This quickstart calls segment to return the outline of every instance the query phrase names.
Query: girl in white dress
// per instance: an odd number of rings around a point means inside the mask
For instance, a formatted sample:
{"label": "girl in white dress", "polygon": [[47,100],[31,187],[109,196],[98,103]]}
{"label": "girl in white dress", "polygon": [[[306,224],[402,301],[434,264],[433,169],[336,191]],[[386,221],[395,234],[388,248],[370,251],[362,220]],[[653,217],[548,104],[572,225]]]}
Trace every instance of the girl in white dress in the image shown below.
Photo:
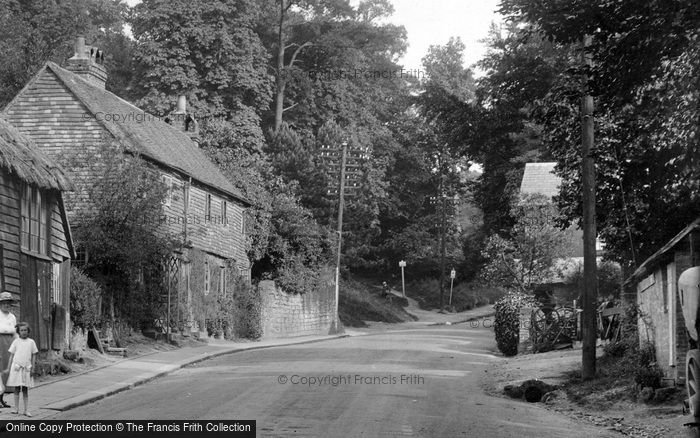
{"label": "girl in white dress", "polygon": [[33,376],[34,372],[36,356],[38,349],[33,339],[29,338],[30,328],[26,322],[20,322],[16,327],[19,338],[15,339],[8,350],[11,354],[9,362],[10,366],[4,371],[9,373],[7,381],[7,386],[14,386],[14,393],[15,409],[12,413],[19,414],[19,396],[21,391],[23,396],[24,406],[23,412],[25,416],[30,417],[32,416],[28,409],[28,388],[34,386]]}

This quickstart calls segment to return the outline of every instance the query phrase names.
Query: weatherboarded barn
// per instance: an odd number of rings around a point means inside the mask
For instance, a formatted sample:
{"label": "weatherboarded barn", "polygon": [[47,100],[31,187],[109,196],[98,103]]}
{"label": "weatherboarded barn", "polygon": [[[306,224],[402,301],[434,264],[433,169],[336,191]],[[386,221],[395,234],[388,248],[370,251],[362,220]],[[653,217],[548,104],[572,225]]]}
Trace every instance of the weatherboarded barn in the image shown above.
{"label": "weatherboarded barn", "polygon": [[0,118],[0,284],[3,290],[12,293],[19,301],[19,317],[30,324],[32,335],[40,350],[61,349],[66,347],[69,334],[70,283],[70,262],[74,254],[69,226],[61,192],[74,188],[64,171],[44,154],[40,152],[32,141],[4,120]]}
{"label": "weatherboarded barn", "polygon": [[639,327],[640,342],[652,342],[655,348],[657,362],[669,379],[685,378],[685,357],[689,346],[689,342],[681,305],[681,297],[678,291],[678,280],[682,273],[691,267],[700,266],[700,218],[698,218],[640,265],[625,283],[625,289],[635,291],[640,312]]}
{"label": "weatherboarded barn", "polygon": [[[91,207],[87,188],[102,175],[99,165],[79,168],[71,163],[98,156],[105,145],[116,145],[128,155],[137,155],[153,164],[170,190],[163,207],[162,230],[181,238],[181,248],[170,260],[171,279],[168,283],[171,307],[171,325],[181,327],[189,325],[193,331],[203,330],[207,322],[192,313],[192,299],[224,292],[233,287],[235,278],[250,278],[250,264],[246,254],[244,212],[250,204],[198,147],[198,126],[192,115],[188,113],[184,96],[179,98],[177,108],[167,117],[160,118],[147,113],[105,89],[107,71],[102,62],[102,53],[94,47],[86,46],[83,38],[77,38],[74,55],[63,68],[52,62],[47,63],[6,107],[1,114],[22,132],[32,138],[43,152],[65,166],[76,186],[76,191],[66,198],[68,214],[74,227],[82,226],[78,220],[82,211]],[[190,310],[181,313],[177,301]]]}

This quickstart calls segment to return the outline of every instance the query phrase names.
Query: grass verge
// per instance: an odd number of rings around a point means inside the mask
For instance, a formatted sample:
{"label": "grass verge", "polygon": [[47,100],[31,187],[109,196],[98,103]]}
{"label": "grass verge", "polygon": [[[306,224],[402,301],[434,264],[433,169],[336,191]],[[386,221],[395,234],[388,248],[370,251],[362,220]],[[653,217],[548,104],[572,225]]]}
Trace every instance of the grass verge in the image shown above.
{"label": "grass verge", "polygon": [[340,288],[339,315],[342,322],[346,327],[367,327],[366,321],[398,323],[417,319],[405,311],[401,304],[400,300],[395,300],[390,303],[381,295],[381,287],[377,287],[369,280],[356,277],[342,280]]}

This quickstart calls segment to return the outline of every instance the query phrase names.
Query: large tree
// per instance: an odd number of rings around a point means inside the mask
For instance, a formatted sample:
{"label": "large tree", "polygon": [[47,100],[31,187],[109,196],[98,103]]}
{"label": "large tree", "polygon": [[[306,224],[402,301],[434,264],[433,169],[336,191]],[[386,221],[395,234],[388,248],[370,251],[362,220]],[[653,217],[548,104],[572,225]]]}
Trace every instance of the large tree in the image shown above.
{"label": "large tree", "polygon": [[166,2],[155,0],[145,0],[134,7],[130,20],[136,41],[137,79],[141,106],[157,114],[166,114],[173,111],[178,94],[187,95],[191,111],[201,120],[214,117],[233,120],[238,141],[262,148],[264,142],[260,116],[270,105],[273,79],[267,70],[269,56],[254,29],[261,13],[259,2],[248,0],[229,2],[187,1],[181,0]]}
{"label": "large tree", "polygon": [[0,0],[0,71],[0,109],[9,102],[39,69],[49,60],[60,64],[73,55],[75,38],[79,35],[85,36],[88,43],[99,47],[107,52],[106,63],[110,71],[114,71],[107,83],[107,89],[118,88],[124,77],[116,69],[124,58],[112,55],[112,48],[127,44],[123,33],[124,15],[128,7],[119,0],[69,0],[63,1],[25,0]]}
{"label": "large tree", "polygon": [[599,232],[605,241],[610,255],[617,260],[639,264],[700,213],[698,182],[700,175],[698,161],[700,157],[698,111],[700,104],[697,84],[699,56],[698,49],[700,13],[694,1],[686,0],[670,3],[658,1],[610,2],[579,2],[576,8],[557,0],[533,3],[519,0],[505,0],[502,11],[516,20],[531,23],[533,37],[540,35],[557,43],[575,46],[581,54],[581,41],[585,35],[593,36],[593,43],[588,50],[594,65],[587,72],[580,68],[567,70],[558,75],[546,98],[542,100],[540,118],[546,144],[559,163],[558,171],[564,180],[559,204],[570,221],[579,220],[581,209],[580,181],[578,169],[580,165],[578,111],[584,72],[590,79],[588,84],[596,100],[596,140],[594,152],[597,165],[597,219]]}

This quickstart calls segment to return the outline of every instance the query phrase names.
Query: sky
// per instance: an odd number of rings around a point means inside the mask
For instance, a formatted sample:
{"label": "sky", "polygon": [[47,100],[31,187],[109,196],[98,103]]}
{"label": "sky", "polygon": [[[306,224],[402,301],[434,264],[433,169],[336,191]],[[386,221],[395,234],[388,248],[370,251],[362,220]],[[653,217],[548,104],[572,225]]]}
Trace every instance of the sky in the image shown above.
{"label": "sky", "polygon": [[486,52],[486,47],[478,41],[485,38],[491,22],[501,23],[502,17],[495,12],[501,0],[389,0],[394,4],[395,12],[389,22],[402,25],[407,29],[409,48],[402,59],[405,69],[421,69],[421,59],[427,52],[430,45],[443,45],[447,43],[450,37],[460,37],[466,48],[464,55],[465,66],[470,66],[479,60]]}

